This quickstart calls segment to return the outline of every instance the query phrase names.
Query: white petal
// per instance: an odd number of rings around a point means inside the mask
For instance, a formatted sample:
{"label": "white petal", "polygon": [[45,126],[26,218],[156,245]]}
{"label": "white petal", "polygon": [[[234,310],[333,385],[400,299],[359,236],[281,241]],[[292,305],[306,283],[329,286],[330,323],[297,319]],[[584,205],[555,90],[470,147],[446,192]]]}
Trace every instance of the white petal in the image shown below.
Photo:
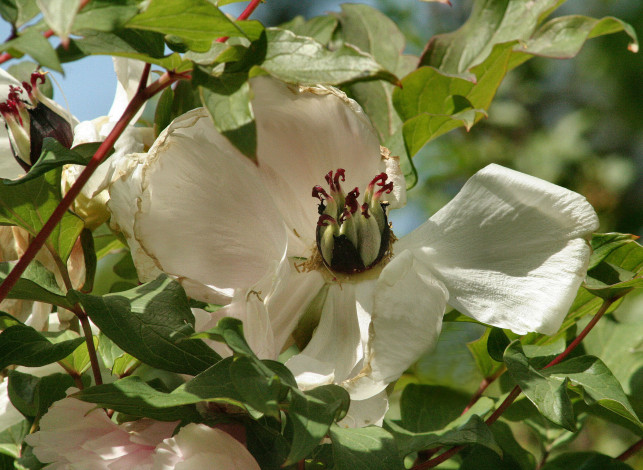
{"label": "white petal", "polygon": [[[125,109],[136,92],[140,81],[145,63],[137,60],[113,57],[114,67],[118,81],[114,100],[111,108],[108,114],[111,121],[117,121],[121,116]],[[141,109],[132,120],[132,124],[136,122],[142,113],[143,109]]]}
{"label": "white petal", "polygon": [[552,335],[558,330],[583,279],[589,258],[590,250],[585,240],[599,225],[593,209],[581,195],[536,178],[495,165],[490,165],[473,176],[454,199],[424,224],[398,242],[394,249],[411,248],[414,255],[440,278],[447,287],[450,295],[449,303],[458,310],[483,322],[522,334],[534,331]]}
{"label": "white petal", "polygon": [[0,68],[0,102],[3,102],[7,100],[10,89],[9,88],[10,85],[17,86],[21,86],[21,84],[18,80],[5,70]]}
{"label": "white petal", "polygon": [[[424,353],[433,348],[439,335],[448,296],[447,290],[441,282],[408,251],[404,251],[393,259],[382,271],[372,292],[373,298],[372,307],[367,308],[372,314],[367,360],[363,370],[356,378],[349,381],[346,385],[353,399],[366,399],[382,391],[391,382],[398,379],[403,372]],[[358,302],[366,302],[367,296],[363,301],[358,295]]]}
{"label": "white petal", "polygon": [[371,425],[382,426],[384,416],[389,409],[386,389],[374,396],[363,400],[355,400],[351,399],[349,409],[346,416],[337,424],[347,428],[352,428],[363,427]]}
{"label": "white petal", "polygon": [[286,364],[295,376],[300,387],[304,388],[331,383],[340,383],[349,378],[351,372],[363,358],[363,346],[356,310],[355,288],[354,284],[334,284],[329,287],[328,292],[319,323],[309,343],[302,352],[289,359]]}
{"label": "white petal", "polygon": [[385,147],[381,147],[382,154],[381,171],[386,172],[389,178],[388,181],[393,182],[393,191],[389,194],[385,194],[382,199],[389,203],[389,209],[397,209],[406,206],[406,181],[400,165],[399,157],[391,155],[389,150]]}
{"label": "white petal", "polygon": [[[109,206],[117,225],[136,239],[145,252],[162,271],[188,281],[184,285],[189,295],[207,301],[227,303],[233,290],[246,288],[258,282],[284,254],[287,240],[282,219],[271,200],[254,164],[235,149],[226,139],[216,132],[206,112],[201,108],[186,114],[174,121],[159,137],[148,153],[129,174],[125,172],[110,188],[111,199]],[[210,294],[196,288],[199,284],[208,289]],[[129,220],[134,203],[134,220]]]}
{"label": "white petal", "polygon": [[3,123],[0,118],[0,178],[11,179],[16,179],[25,173],[21,166],[17,162],[13,154],[7,131]]}
{"label": "white petal", "polygon": [[[377,134],[368,119],[358,105],[336,89],[328,88],[300,88],[286,85],[268,77],[258,77],[250,81],[254,95],[252,103],[257,125],[257,132],[259,168],[283,215],[291,235],[295,229],[300,238],[295,237],[299,245],[289,247],[289,254],[301,254],[303,250],[308,250],[315,239],[314,233],[318,216],[317,209],[318,201],[311,196],[313,185],[326,185],[324,177],[329,171],[344,168],[346,172],[346,181],[341,185],[348,190],[359,187],[361,192],[378,172],[380,163],[380,149]],[[296,247],[300,253],[290,251]]]}

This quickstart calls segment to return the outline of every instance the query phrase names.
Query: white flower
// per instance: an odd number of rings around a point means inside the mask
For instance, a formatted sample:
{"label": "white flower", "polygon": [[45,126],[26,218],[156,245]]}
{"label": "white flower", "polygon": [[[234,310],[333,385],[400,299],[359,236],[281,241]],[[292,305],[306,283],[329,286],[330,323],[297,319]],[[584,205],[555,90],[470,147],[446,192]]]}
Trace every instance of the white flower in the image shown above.
{"label": "white flower", "polygon": [[[153,129],[148,127],[136,127],[129,124],[114,145],[114,153],[107,161],[100,165],[85,185],[74,203],[73,210],[85,220],[86,225],[90,228],[94,228],[106,221],[109,216],[106,206],[108,195],[104,188],[111,177],[113,163],[124,155],[137,152],[142,152],[152,144],[154,136]],[[91,142],[102,142],[112,130],[137,90],[144,66],[143,62],[135,60],[113,57],[114,67],[118,81],[114,101],[107,116],[99,117],[90,121],[83,121],[74,128],[74,135],[73,146]],[[66,165],[62,177],[62,185],[64,194],[71,187],[85,167],[78,165]],[[131,124],[135,123],[142,113],[143,108],[133,117]]]}
{"label": "white flower", "polygon": [[153,470],[183,470],[216,468],[216,470],[259,470],[260,468],[256,461],[248,451],[241,443],[225,432],[218,429],[211,428],[204,425],[191,423],[182,428],[176,435],[163,441],[155,450]]}
{"label": "white flower", "polygon": [[118,425],[107,416],[104,410],[92,404],[69,397],[54,403],[40,421],[40,430],[26,437],[25,441],[33,447],[33,452],[42,463],[49,464],[46,468],[54,470],[127,470],[131,469],[148,470],[152,468],[153,454],[158,444],[171,435],[178,422],[162,422],[145,419]]}
{"label": "white flower", "polygon": [[[127,237],[141,280],[148,281],[162,271],[176,277],[193,298],[227,305],[215,315],[242,318],[247,339],[259,356],[273,358],[295,341],[301,350],[286,363],[303,389],[329,383],[342,384],[350,393],[352,401],[347,423],[358,426],[378,422],[386,410],[385,387],[436,342],[447,302],[460,311],[483,322],[522,334],[532,331],[551,334],[558,330],[583,278],[590,250],[585,239],[598,227],[596,213],[582,196],[544,181],[493,164],[474,175],[454,199],[414,232],[381,250],[374,244],[386,239],[381,201],[393,209],[405,203],[405,184],[397,160],[380,149],[374,129],[357,104],[333,88],[292,88],[265,76],[251,80],[253,110],[257,127],[257,163],[250,161],[215,130],[206,112],[199,108],[178,118],[161,134],[149,152],[121,162],[110,189],[112,221]],[[354,187],[367,196],[363,199],[347,195]],[[386,191],[375,198],[378,188]]]}

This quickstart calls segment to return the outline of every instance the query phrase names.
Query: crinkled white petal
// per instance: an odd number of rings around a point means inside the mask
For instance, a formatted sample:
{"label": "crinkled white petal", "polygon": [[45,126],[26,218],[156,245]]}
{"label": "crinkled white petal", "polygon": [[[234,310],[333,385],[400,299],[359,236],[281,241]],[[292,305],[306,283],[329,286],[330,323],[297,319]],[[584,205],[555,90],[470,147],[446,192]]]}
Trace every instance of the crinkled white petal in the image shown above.
{"label": "crinkled white petal", "polygon": [[238,441],[222,430],[211,428],[202,424],[191,423],[182,428],[176,435],[163,441],[155,450],[153,470],[184,470],[212,468],[218,470],[261,470],[256,461],[244,446]]}
{"label": "crinkled white petal", "polygon": [[393,191],[389,194],[385,194],[381,199],[389,203],[389,209],[396,209],[404,207],[406,204],[406,180],[403,172],[400,166],[400,161],[398,156],[391,155],[390,151],[386,147],[381,147],[382,160],[380,166],[380,171],[385,172],[388,176],[388,181],[393,182]]}
{"label": "crinkled white petal", "polygon": [[268,77],[256,77],[250,83],[253,93],[252,105],[257,127],[257,153],[260,171],[277,204],[285,219],[291,239],[289,255],[300,255],[314,243],[318,201],[311,196],[313,185],[327,185],[323,177],[329,172],[343,167],[346,171],[346,181],[341,185],[348,191],[358,186],[362,192],[370,181],[380,170],[380,149],[377,134],[366,116],[356,103],[334,88],[290,86]]}
{"label": "crinkled white petal", "polygon": [[396,244],[395,250],[411,249],[415,257],[434,273],[446,285],[450,295],[449,303],[458,310],[484,323],[510,329],[519,335],[533,331],[552,335],[558,330],[584,277],[591,250],[585,240],[598,226],[598,219],[592,207],[581,195],[542,180],[496,165],[490,165],[472,177],[453,200],[424,224]]}
{"label": "crinkled white petal", "polygon": [[286,366],[292,371],[300,387],[305,390],[320,385],[331,383],[340,383],[349,378],[352,371],[361,364],[364,354],[364,346],[361,339],[361,334],[356,309],[355,285],[348,283],[343,285],[333,284],[329,286],[327,297],[322,310],[320,321],[310,341],[301,353],[295,355],[286,362]]}
{"label": "crinkled white petal", "polygon": [[15,86],[21,86],[21,83],[14,77],[10,73],[5,70],[0,68],[0,102],[4,102],[8,99],[8,95],[10,91],[9,87],[10,85]]}
{"label": "crinkled white petal", "polygon": [[371,325],[369,329],[368,356],[361,372],[345,384],[352,397],[359,400],[368,398],[384,390],[389,383],[398,379],[405,370],[423,354],[434,347],[440,332],[448,295],[446,288],[428,269],[415,259],[410,251],[404,251],[393,259],[382,271],[370,294],[373,298],[368,306],[369,296],[358,297],[358,301],[371,313]]}
{"label": "crinkled white petal", "polygon": [[[111,200],[109,205],[114,221],[126,234],[135,239],[160,270],[188,281],[184,286],[189,295],[203,300],[226,304],[234,290],[246,288],[259,281],[275,263],[282,259],[287,240],[283,221],[272,202],[255,166],[215,130],[209,117],[203,109],[196,109],[175,120],[161,135],[145,157],[139,160],[136,168],[113,183],[110,188]],[[207,290],[193,288],[203,285]]]}
{"label": "crinkled white petal", "polygon": [[13,155],[9,138],[6,128],[4,126],[3,122],[0,121],[0,178],[11,179],[16,179],[25,173],[21,166],[17,162]]}

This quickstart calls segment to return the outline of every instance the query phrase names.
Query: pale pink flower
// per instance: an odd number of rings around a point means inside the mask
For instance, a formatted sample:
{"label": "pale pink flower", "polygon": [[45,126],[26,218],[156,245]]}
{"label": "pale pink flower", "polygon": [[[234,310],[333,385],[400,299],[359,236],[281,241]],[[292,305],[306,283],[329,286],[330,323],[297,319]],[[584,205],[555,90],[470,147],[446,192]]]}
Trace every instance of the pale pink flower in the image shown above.
{"label": "pale pink flower", "polygon": [[230,470],[261,470],[256,461],[244,446],[234,438],[222,430],[211,428],[202,424],[191,423],[185,426],[174,436],[165,440],[157,446],[154,456],[153,470],[182,470],[203,469]]}

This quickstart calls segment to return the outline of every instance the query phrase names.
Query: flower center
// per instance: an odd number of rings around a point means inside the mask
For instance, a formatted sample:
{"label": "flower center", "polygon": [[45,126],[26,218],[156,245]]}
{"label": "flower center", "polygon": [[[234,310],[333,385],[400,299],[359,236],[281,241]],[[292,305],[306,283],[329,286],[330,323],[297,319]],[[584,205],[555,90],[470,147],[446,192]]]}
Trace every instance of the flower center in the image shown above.
{"label": "flower center", "polygon": [[392,233],[389,226],[386,212],[387,202],[381,200],[383,194],[389,194],[393,189],[393,182],[387,182],[388,177],[387,173],[380,173],[370,182],[365,192],[362,205],[358,203],[359,191],[357,187],[346,194],[340,183],[345,181],[345,169],[339,168],[334,174],[331,170],[325,177],[330,190],[326,191],[322,186],[315,186],[312,191],[312,196],[320,200],[318,211],[320,215],[317,223],[316,238],[317,247],[324,263],[333,271],[350,274],[362,272],[371,268],[380,262],[388,251]]}
{"label": "flower center", "polygon": [[[37,161],[41,153],[44,138],[53,137],[66,147],[70,149],[73,139],[73,135],[71,127],[67,120],[44,104],[42,95],[38,88],[38,84],[44,83],[45,79],[44,74],[40,72],[34,72],[31,76],[30,83],[22,82],[22,88],[10,85],[7,99],[4,103],[0,103],[0,112],[8,130],[12,151],[16,159],[25,171],[29,171],[30,167]],[[23,91],[28,95],[29,102],[21,98]]]}

